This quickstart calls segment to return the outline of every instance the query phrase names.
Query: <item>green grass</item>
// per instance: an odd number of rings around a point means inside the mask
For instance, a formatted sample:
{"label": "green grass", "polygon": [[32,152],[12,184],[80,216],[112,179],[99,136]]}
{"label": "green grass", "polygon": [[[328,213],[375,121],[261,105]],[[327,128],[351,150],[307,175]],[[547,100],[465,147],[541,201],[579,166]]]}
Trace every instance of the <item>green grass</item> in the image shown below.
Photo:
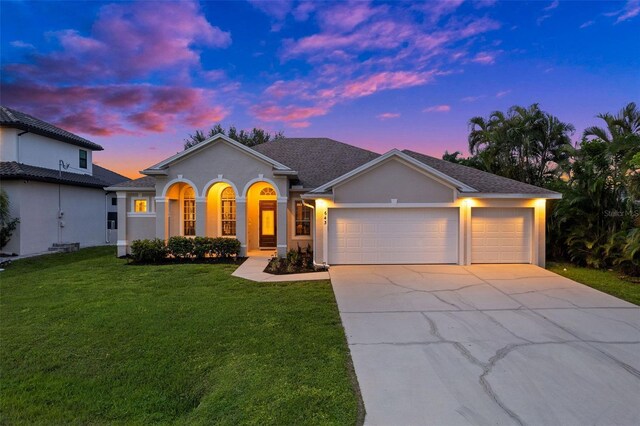
{"label": "green grass", "polygon": [[352,380],[349,353],[329,281],[260,284],[232,277],[233,265],[194,265],[132,266],[115,257],[114,249],[102,247],[17,261],[0,274],[0,424],[116,423],[137,424],[160,423],[183,424],[354,424],[358,419],[358,399]]}
{"label": "green grass", "polygon": [[566,263],[550,263],[547,268],[553,272],[571,279],[634,304],[640,305],[640,284],[636,284],[628,281],[622,280],[615,271],[599,270],[589,268],[581,267]]}

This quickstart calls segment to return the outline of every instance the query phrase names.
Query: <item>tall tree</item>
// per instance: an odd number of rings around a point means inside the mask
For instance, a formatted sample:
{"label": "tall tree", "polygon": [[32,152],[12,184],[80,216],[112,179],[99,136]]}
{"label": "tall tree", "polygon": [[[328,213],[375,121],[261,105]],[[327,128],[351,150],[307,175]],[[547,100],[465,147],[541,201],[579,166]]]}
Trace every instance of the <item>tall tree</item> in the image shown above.
{"label": "tall tree", "polygon": [[272,134],[262,129],[254,128],[249,132],[242,130],[237,130],[235,126],[230,126],[227,132],[219,123],[215,125],[207,132],[200,130],[196,130],[194,134],[190,134],[189,137],[184,140],[184,149],[187,149],[200,143],[218,134],[224,134],[233,139],[245,145],[250,147],[271,141],[279,139],[284,137],[284,131],[279,131]]}
{"label": "tall tree", "polygon": [[505,113],[498,111],[491,113],[488,118],[474,117],[469,121],[469,151],[484,170],[534,185],[543,185],[557,176],[562,170],[557,166],[568,161],[572,148],[570,136],[575,130],[571,124],[562,122],[554,116],[541,110],[537,103],[528,107],[513,106]]}

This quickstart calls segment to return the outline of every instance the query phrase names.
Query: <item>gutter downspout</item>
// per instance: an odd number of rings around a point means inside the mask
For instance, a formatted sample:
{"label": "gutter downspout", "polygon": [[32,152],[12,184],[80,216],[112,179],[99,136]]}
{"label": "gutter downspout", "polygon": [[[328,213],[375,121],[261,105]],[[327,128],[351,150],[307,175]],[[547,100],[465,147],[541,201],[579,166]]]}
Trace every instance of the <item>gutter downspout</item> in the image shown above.
{"label": "gutter downspout", "polygon": [[105,241],[108,245],[110,242],[109,236],[108,219],[108,197],[110,193],[109,191],[105,192],[105,207],[104,212],[105,212],[104,216],[105,232]]}

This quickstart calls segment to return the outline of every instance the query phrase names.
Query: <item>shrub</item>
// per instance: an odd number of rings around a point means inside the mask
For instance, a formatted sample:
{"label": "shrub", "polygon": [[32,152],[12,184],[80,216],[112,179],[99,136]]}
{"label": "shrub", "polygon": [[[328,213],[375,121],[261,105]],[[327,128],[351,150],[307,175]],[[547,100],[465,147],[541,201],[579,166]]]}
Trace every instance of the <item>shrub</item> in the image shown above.
{"label": "shrub", "polygon": [[133,240],[131,247],[131,256],[135,262],[142,263],[160,263],[165,259],[168,253],[164,240],[160,239],[145,239],[143,240]]}
{"label": "shrub", "polygon": [[7,245],[10,240],[13,233],[17,227],[19,220],[18,218],[11,218],[9,214],[10,206],[8,195],[4,189],[0,189],[0,249]]}
{"label": "shrub", "polygon": [[212,250],[214,255],[219,258],[226,259],[232,257],[236,257],[239,255],[241,246],[239,240],[232,238],[217,237],[213,239],[213,246]]}
{"label": "shrub", "polygon": [[194,243],[193,239],[187,237],[179,236],[169,237],[167,244],[168,249],[170,254],[177,258],[183,259],[191,256],[194,250]]}
{"label": "shrub", "polygon": [[208,256],[212,256],[214,250],[215,244],[215,239],[210,237],[195,237],[193,240],[193,255],[198,259],[203,259]]}

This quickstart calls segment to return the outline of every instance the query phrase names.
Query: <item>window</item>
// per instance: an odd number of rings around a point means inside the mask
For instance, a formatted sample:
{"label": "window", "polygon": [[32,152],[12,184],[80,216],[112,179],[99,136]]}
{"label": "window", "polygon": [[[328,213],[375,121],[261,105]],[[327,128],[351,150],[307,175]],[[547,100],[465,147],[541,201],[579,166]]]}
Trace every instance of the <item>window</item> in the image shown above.
{"label": "window", "polygon": [[117,212],[108,212],[107,215],[107,229],[117,229]]}
{"label": "window", "polygon": [[276,196],[276,193],[274,189],[270,187],[265,187],[267,188],[262,189],[260,193],[261,196]]}
{"label": "window", "polygon": [[117,206],[117,197],[113,197],[111,200],[111,205],[113,206]]}
{"label": "window", "polygon": [[185,190],[183,196],[183,236],[195,236],[195,225],[196,217],[195,194],[194,189],[190,187]]}
{"label": "window", "polygon": [[235,194],[232,187],[226,187],[221,194],[221,214],[222,236],[236,236],[236,207]]}
{"label": "window", "polygon": [[144,213],[148,212],[148,210],[147,199],[134,199],[134,212],[137,213]]}
{"label": "window", "polygon": [[79,150],[79,167],[85,169],[87,168],[87,151],[85,150]]}
{"label": "window", "polygon": [[311,208],[305,206],[301,200],[296,200],[295,205],[295,236],[311,236]]}

